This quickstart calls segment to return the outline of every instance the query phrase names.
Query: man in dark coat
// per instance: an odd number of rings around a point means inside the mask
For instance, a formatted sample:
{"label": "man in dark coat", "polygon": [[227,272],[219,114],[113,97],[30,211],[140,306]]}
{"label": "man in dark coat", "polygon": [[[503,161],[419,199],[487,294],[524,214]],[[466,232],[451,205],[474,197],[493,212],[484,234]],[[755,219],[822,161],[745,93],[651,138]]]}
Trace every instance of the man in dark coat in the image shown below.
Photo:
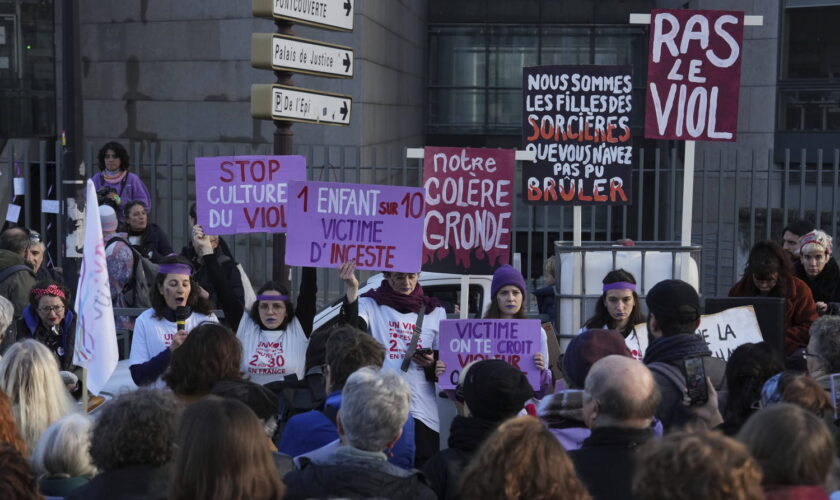
{"label": "man in dark coat", "polygon": [[475,452],[488,436],[504,421],[517,415],[527,400],[533,396],[533,390],[522,372],[502,360],[494,359],[480,361],[472,365],[462,376],[463,397],[466,408],[466,416],[456,416],[451,425],[448,443],[449,447],[433,455],[424,466],[424,472],[432,488],[440,499],[450,500],[457,498],[460,477]]}
{"label": "man in dark coat", "polygon": [[635,466],[635,451],[653,437],[651,423],[661,395],[650,371],[642,364],[631,358],[611,354],[593,365],[586,379],[584,397],[584,419],[592,431],[591,436],[584,440],[581,448],[569,452],[579,476],[595,500],[632,500],[632,483]]}
{"label": "man in dark coat", "polygon": [[0,235],[0,295],[8,299],[14,305],[15,315],[20,316],[24,308],[28,305],[30,292],[36,283],[36,277],[31,268],[25,260],[30,241],[29,235],[21,228],[9,228]]}
{"label": "man in dark coat", "polygon": [[287,488],[285,500],[317,498],[386,498],[394,500],[426,499],[431,500],[437,498],[433,491],[426,485],[421,473],[415,470],[406,470],[389,463],[383,450],[391,448],[401,435],[403,425],[408,418],[411,394],[409,386],[400,375],[392,371],[381,372],[371,367],[364,367],[352,374],[348,379],[342,392],[342,403],[337,415],[337,425],[341,444],[330,456],[316,460],[301,459],[301,469],[290,472],[283,478]]}

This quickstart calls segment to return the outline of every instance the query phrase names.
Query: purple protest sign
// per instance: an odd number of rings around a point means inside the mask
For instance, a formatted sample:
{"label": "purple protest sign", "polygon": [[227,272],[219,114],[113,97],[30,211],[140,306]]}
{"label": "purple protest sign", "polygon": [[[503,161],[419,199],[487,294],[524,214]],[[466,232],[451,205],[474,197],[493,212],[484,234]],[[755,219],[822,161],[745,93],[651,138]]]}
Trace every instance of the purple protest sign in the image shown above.
{"label": "purple protest sign", "polygon": [[286,264],[296,266],[337,267],[344,261],[355,260],[357,268],[387,271],[420,272],[423,247],[423,231],[425,211],[425,189],[397,186],[295,181],[290,183],[288,211],[288,237],[286,245]]}
{"label": "purple protest sign", "polygon": [[645,137],[656,139],[699,140],[710,141],[735,141],[737,124],[744,13],[733,11],[669,9],[652,9],[651,16],[650,52],[648,63],[648,86],[646,93]]}
{"label": "purple protest sign", "polygon": [[195,159],[196,197],[196,209],[197,221],[208,233],[214,235],[263,232],[279,233],[286,232],[286,208],[289,180],[306,180],[306,161],[304,156],[227,156],[223,157],[201,157]]}
{"label": "purple protest sign", "polygon": [[444,320],[440,322],[439,339],[440,360],[446,365],[446,371],[438,377],[440,389],[454,389],[458,381],[460,373],[464,367],[472,362],[487,359],[502,359],[520,370],[526,375],[531,386],[536,390],[540,388],[540,373],[534,362],[534,355],[540,352],[541,344],[541,328],[539,320],[519,320],[488,319],[484,320]]}

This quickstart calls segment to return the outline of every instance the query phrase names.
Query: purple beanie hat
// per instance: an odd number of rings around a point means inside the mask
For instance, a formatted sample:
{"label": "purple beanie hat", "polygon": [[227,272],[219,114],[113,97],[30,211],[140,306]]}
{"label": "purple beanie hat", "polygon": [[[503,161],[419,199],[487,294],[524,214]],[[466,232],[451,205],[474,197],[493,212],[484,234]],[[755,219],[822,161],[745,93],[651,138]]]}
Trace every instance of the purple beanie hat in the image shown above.
{"label": "purple beanie hat", "polygon": [[491,296],[495,298],[499,290],[505,286],[509,285],[513,285],[519,288],[524,296],[527,290],[524,278],[520,272],[515,268],[509,265],[503,265],[494,272],[491,287]]}

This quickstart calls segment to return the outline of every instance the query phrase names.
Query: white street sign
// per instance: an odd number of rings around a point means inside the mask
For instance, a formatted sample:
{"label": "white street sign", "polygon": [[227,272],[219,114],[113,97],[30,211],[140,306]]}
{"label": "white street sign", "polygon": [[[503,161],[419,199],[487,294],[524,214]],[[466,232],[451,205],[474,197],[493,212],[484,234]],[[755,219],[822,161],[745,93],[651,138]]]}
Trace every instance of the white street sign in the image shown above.
{"label": "white street sign", "polygon": [[251,86],[251,115],[256,118],[319,124],[342,125],[349,125],[352,100],[350,96],[330,93],[276,84],[272,85],[256,84]]}
{"label": "white street sign", "polygon": [[319,76],[352,78],[353,74],[353,58],[354,54],[352,48],[286,35],[275,34],[252,34],[251,62],[253,67],[259,68],[310,74]]}
{"label": "white street sign", "polygon": [[308,24],[323,28],[344,31],[352,31],[354,16],[354,0],[252,0],[252,10],[254,15],[260,17],[270,17]]}

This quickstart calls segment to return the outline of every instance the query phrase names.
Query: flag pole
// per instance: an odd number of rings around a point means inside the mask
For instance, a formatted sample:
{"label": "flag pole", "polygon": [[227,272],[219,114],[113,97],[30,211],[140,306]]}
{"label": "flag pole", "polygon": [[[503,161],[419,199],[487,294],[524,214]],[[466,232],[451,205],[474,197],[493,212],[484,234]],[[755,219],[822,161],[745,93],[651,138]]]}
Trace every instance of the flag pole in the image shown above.
{"label": "flag pole", "polygon": [[82,394],[83,408],[84,414],[88,414],[89,410],[89,402],[87,380],[87,368],[83,366],[82,371]]}

